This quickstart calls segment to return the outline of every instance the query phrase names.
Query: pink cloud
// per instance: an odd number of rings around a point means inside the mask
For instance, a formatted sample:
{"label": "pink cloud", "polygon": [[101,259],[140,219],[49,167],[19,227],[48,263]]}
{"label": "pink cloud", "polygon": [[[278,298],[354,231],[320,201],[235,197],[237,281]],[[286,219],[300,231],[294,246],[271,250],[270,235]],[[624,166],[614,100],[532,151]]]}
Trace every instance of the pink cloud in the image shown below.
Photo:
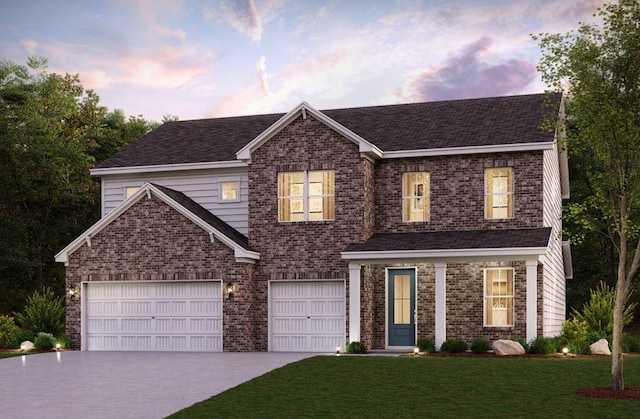
{"label": "pink cloud", "polygon": [[398,96],[399,101],[426,101],[478,97],[507,95],[517,93],[525,90],[526,86],[535,80],[537,75],[535,64],[522,59],[490,60],[490,47],[493,41],[488,37],[484,37],[466,46],[456,55],[445,61],[443,65],[433,67],[410,79]]}
{"label": "pink cloud", "polygon": [[266,56],[262,55],[256,64],[256,70],[259,82],[260,88],[264,95],[269,95],[269,86],[267,78],[266,67]]}
{"label": "pink cloud", "polygon": [[210,19],[218,18],[239,32],[253,41],[258,42],[261,40],[263,32],[263,23],[260,15],[253,0],[247,0],[243,1],[225,1],[218,3],[219,11],[211,7],[203,10],[205,18]]}

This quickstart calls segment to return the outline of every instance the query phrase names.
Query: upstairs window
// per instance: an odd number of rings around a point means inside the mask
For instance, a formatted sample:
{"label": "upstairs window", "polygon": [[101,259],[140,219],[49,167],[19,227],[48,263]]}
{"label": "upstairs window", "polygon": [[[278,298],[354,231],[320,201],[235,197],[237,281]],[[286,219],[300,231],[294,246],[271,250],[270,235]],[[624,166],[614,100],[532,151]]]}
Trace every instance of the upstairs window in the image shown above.
{"label": "upstairs window", "polygon": [[221,202],[235,202],[240,200],[239,191],[239,181],[220,181],[220,187],[219,196]]}
{"label": "upstairs window", "polygon": [[140,190],[140,187],[138,186],[135,186],[131,187],[126,187],[125,190],[125,199],[127,199],[131,197],[133,195]]}
{"label": "upstairs window", "polygon": [[513,218],[513,202],[514,180],[512,168],[496,168],[485,170],[485,219],[504,219]]}
{"label": "upstairs window", "polygon": [[282,172],[278,174],[279,222],[285,222],[335,220],[335,208],[334,171],[301,171],[299,172]]}
{"label": "upstairs window", "polygon": [[403,222],[420,222],[429,221],[430,217],[430,177],[428,172],[409,172],[403,174]]}
{"label": "upstairs window", "polygon": [[485,310],[484,325],[487,327],[506,327],[513,326],[514,300],[514,270],[511,268],[493,268],[489,269],[485,269]]}

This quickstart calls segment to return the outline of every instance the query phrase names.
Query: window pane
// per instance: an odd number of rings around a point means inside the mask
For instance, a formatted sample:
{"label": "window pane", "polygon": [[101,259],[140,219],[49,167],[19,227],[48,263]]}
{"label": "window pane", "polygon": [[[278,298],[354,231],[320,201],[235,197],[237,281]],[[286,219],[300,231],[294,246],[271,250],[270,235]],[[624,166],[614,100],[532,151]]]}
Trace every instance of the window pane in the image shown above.
{"label": "window pane", "polygon": [[410,324],[410,310],[411,306],[410,295],[410,275],[394,275],[394,320],[395,324]]}
{"label": "window pane", "polygon": [[403,173],[403,196],[402,207],[403,221],[407,222],[425,221],[429,221],[429,173],[425,172],[417,172],[413,173]]}
{"label": "window pane", "polygon": [[487,169],[485,172],[485,210],[486,218],[492,219],[509,218],[513,217],[513,192],[514,188],[513,181],[513,168],[499,168],[497,169]]}
{"label": "window pane", "polygon": [[128,198],[135,194],[140,188],[140,187],[135,186],[137,187],[126,187],[126,198]]}
{"label": "window pane", "polygon": [[234,200],[238,199],[238,182],[234,181],[232,182],[221,182],[221,200]]}
{"label": "window pane", "polygon": [[513,326],[513,298],[513,269],[507,268],[499,268],[497,269],[486,269],[485,272],[485,324],[488,326]]}

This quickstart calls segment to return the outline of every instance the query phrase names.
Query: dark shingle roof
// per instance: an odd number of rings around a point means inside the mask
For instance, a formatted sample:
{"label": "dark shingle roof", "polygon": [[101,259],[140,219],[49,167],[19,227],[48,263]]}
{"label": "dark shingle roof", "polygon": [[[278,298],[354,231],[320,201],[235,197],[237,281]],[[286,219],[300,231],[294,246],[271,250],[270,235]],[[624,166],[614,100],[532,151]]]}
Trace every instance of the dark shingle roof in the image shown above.
{"label": "dark shingle roof", "polygon": [[247,237],[195,202],[182,193],[166,187],[155,184],[152,185],[184,207],[195,215],[246,250],[252,251],[251,247],[249,246]]}
{"label": "dark shingle roof", "polygon": [[[528,95],[407,104],[328,110],[322,112],[382,150],[389,151],[545,142],[553,141],[553,133],[540,131],[540,126],[546,114],[558,112],[561,95],[534,94]],[[227,161],[236,160],[236,153],[285,114],[261,115],[168,122],[95,167],[102,168]]]}
{"label": "dark shingle roof", "polygon": [[511,229],[489,230],[421,232],[409,233],[382,233],[374,234],[370,239],[363,243],[349,244],[343,251],[348,252],[426,250],[494,249],[501,248],[543,248],[547,246],[552,228],[535,228],[533,229]]}

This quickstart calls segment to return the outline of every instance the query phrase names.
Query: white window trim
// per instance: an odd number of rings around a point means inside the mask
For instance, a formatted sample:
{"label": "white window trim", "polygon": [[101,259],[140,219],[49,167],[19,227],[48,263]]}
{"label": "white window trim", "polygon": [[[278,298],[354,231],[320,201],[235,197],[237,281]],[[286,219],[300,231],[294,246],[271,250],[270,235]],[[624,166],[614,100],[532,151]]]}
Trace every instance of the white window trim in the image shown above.
{"label": "white window trim", "polygon": [[[515,325],[515,281],[516,283],[515,269],[512,267],[487,267],[489,268],[484,268],[483,273],[483,327],[488,328],[513,328]],[[512,324],[506,325],[491,325],[487,324],[487,298],[488,300],[487,291],[487,272],[495,270],[508,270],[512,271],[512,287],[510,296],[503,296],[507,298],[511,298],[512,302]]]}
{"label": "white window trim", "polygon": [[[410,172],[402,172],[402,189],[401,193],[402,197],[402,223],[421,223],[430,222],[431,213],[430,209],[431,199],[431,185],[430,187],[431,179],[430,172],[426,171],[415,171]],[[422,196],[418,196],[410,195],[406,196],[404,195],[405,189],[405,175],[410,174],[420,174],[418,173],[427,174],[428,178],[427,187],[428,193]],[[423,198],[425,199],[427,218],[424,220],[409,220],[405,219],[405,200],[409,199],[412,204],[416,198]],[[410,208],[409,211],[413,211]]]}
{"label": "white window trim", "polygon": [[[241,202],[241,177],[225,177],[223,178],[218,178],[217,182],[218,192],[218,203],[222,204],[233,203]],[[237,186],[237,199],[223,199],[223,195],[222,186],[223,183],[229,183],[232,182],[236,182]]]}
{"label": "white window trim", "polygon": [[[278,216],[278,222],[283,223],[319,222],[335,221],[335,170],[298,170],[296,171],[278,172],[276,181],[277,185]],[[329,219],[313,220],[310,219],[310,201],[308,173],[311,172],[334,172],[334,194],[311,195],[314,199],[318,197],[322,198],[334,196],[334,218]],[[303,199],[303,204],[304,220],[280,220],[281,210],[281,205],[283,198],[292,199],[292,195],[281,196],[280,193],[279,177],[280,173],[303,173],[303,194],[301,198],[296,197],[295,199]]]}
{"label": "white window trim", "polygon": [[[515,218],[515,189],[516,185],[515,178],[515,170],[509,166],[501,167],[485,168],[484,173],[483,194],[484,216],[485,220],[498,220],[496,221],[505,220],[511,220]],[[487,181],[487,175],[490,170],[498,170],[501,169],[506,169],[511,170],[513,183],[512,188],[512,192],[500,193],[488,193],[486,189]],[[500,195],[506,195],[511,197],[511,201],[512,205],[511,212],[512,213],[511,217],[489,217],[488,215],[487,196],[491,196]]]}

